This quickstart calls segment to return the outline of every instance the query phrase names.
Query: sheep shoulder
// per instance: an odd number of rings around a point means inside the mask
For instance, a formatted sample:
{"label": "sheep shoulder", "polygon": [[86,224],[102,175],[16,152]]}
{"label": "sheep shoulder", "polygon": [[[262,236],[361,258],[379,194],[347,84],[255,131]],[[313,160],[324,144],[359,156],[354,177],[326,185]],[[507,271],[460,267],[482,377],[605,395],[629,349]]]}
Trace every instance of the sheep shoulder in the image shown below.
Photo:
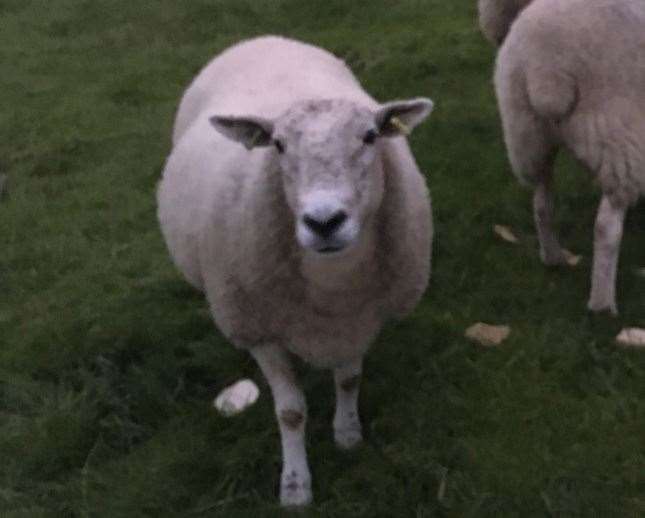
{"label": "sheep shoulder", "polygon": [[431,212],[431,201],[424,177],[420,173],[406,140],[401,139],[386,144],[386,151],[383,156],[385,172],[385,195],[382,207],[380,255],[380,274],[388,284],[383,290],[387,317],[401,318],[406,315],[417,305],[427,286],[431,264],[431,247],[433,232]]}

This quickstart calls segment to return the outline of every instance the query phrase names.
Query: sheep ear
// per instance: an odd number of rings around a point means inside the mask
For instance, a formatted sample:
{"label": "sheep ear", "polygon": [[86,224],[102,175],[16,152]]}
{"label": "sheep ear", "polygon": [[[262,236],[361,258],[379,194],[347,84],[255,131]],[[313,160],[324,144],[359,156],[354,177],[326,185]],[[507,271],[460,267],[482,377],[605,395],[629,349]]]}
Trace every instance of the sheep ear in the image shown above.
{"label": "sheep ear", "polygon": [[377,112],[375,116],[376,120],[376,124],[380,135],[388,137],[406,135],[410,134],[413,128],[425,120],[432,110],[434,105],[430,99],[426,98],[416,98],[410,100],[389,102],[383,105]]}
{"label": "sheep ear", "polygon": [[230,139],[241,143],[248,149],[270,145],[272,141],[273,123],[269,120],[258,117],[211,116],[209,120],[215,129],[223,135]]}

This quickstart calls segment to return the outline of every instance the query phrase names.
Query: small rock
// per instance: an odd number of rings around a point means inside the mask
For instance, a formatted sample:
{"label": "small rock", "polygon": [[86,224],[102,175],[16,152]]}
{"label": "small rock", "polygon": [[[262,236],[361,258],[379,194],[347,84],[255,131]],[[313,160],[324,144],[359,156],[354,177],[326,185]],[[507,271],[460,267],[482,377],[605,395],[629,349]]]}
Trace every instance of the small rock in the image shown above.
{"label": "small rock", "polygon": [[641,348],[645,347],[645,329],[639,328],[624,328],[615,339],[620,344],[627,347]]}
{"label": "small rock", "polygon": [[509,326],[503,325],[491,325],[479,322],[466,329],[465,336],[468,338],[476,341],[482,345],[489,347],[500,345],[510,334],[511,330]]}
{"label": "small rock", "polygon": [[493,230],[496,234],[504,240],[511,243],[517,244],[519,241],[513,232],[509,227],[502,225],[494,225]]}
{"label": "small rock", "polygon": [[214,406],[220,413],[226,417],[230,417],[238,414],[256,402],[259,396],[259,390],[256,384],[252,381],[248,379],[243,379],[228,387],[221,391],[214,402]]}

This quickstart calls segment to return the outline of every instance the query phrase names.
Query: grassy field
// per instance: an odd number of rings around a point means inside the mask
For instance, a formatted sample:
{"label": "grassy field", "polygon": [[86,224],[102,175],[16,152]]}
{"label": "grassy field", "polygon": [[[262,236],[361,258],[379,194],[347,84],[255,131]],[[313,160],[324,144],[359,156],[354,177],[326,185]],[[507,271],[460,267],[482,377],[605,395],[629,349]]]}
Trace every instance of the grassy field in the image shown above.
{"label": "grassy field", "polygon": [[[515,183],[506,161],[491,81],[494,54],[477,31],[474,0],[355,0],[137,0],[0,0],[0,173],[8,175],[7,193],[0,202],[0,513],[1,517],[280,516],[276,495],[280,469],[279,437],[268,390],[250,357],[230,346],[214,329],[203,298],[188,287],[170,263],[156,222],[154,191],[168,150],[172,118],[183,87],[211,56],[237,40],[262,33],[281,33],[322,45],[345,59],[369,91],[381,100],[426,94],[437,102],[434,114],[410,139],[432,191],[436,229],[433,279],[423,302],[411,318],[388,326],[368,356],[360,404],[367,442],[353,453],[337,452],[332,437],[333,392],[329,372],[304,371],[310,410],[308,440],[315,499],[310,516],[597,516],[602,517],[645,516],[645,353],[617,348],[612,339],[622,326],[645,326],[645,280],[635,272],[644,266],[644,205],[632,210],[627,220],[619,276],[619,319],[586,313],[593,223],[598,194],[584,172],[567,157],[559,162],[557,218],[564,244],[585,257],[576,269],[547,269],[540,264],[530,208],[530,193]],[[254,378],[263,390],[258,404],[235,419],[220,418],[210,405],[218,390],[244,375]],[[466,327],[478,320],[512,325],[511,338],[499,349],[481,349],[462,337]],[[522,239],[517,247],[501,242],[490,230],[495,223],[510,225]]]}

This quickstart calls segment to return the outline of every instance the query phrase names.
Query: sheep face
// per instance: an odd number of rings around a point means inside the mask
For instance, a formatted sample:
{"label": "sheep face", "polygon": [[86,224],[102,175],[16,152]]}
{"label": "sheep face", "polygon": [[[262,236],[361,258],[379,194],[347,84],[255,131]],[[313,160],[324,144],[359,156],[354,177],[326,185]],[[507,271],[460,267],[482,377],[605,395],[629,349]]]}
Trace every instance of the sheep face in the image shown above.
{"label": "sheep face", "polygon": [[377,162],[379,144],[376,137],[378,132],[373,113],[368,109],[346,101],[312,101],[295,105],[276,121],[272,138],[278,152],[286,198],[295,218],[297,241],[303,248],[328,254],[341,251],[356,242],[364,224],[374,213],[380,204],[384,182],[382,169]]}
{"label": "sheep face", "polygon": [[383,197],[384,175],[379,158],[381,150],[380,138],[398,136],[425,119],[432,107],[431,101],[424,99],[387,103],[376,111],[346,100],[315,100],[296,103],[275,121],[252,117],[211,117],[211,123],[224,135],[241,142],[249,149],[258,146],[273,146],[280,166],[286,200],[294,216],[295,236],[300,246],[315,253],[332,255],[347,249],[360,240],[361,231],[377,211]]}

